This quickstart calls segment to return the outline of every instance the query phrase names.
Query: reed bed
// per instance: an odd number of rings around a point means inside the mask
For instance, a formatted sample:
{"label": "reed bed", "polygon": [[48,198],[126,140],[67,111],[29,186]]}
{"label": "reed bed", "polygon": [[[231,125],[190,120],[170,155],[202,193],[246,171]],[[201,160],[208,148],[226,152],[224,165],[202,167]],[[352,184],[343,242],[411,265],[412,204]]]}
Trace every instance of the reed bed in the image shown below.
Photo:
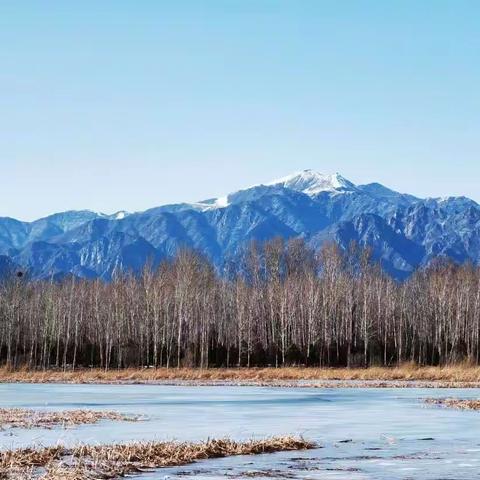
{"label": "reed bed", "polygon": [[0,452],[0,478],[7,480],[31,479],[54,480],[114,479],[158,468],[185,465],[200,460],[230,456],[263,454],[284,451],[302,450],[314,448],[315,444],[300,438],[287,436],[285,437],[275,437],[262,440],[253,440],[242,443],[227,439],[209,440],[201,443],[173,442],[144,442],[125,444],[94,446],[85,445],[69,448],[61,446],[33,449],[29,448]]}
{"label": "reed bed", "polygon": [[476,399],[469,399],[447,398],[442,399],[434,398],[429,398],[425,400],[425,403],[432,405],[436,405],[447,408],[451,408],[463,410],[480,410],[480,400]]}
{"label": "reed bed", "polygon": [[47,411],[17,408],[0,408],[0,429],[9,428],[23,428],[27,429],[38,428],[45,428],[49,429],[61,426],[65,428],[86,424],[94,424],[101,420],[122,421],[135,421],[139,420],[139,416],[126,415],[113,411],[99,411],[83,409],[56,411]]}
{"label": "reed bed", "polygon": [[303,381],[403,381],[446,382],[450,385],[457,383],[465,384],[472,383],[480,384],[480,367],[467,364],[462,364],[437,367],[432,366],[424,367],[408,363],[397,367],[343,368],[314,368],[294,367],[272,368],[214,368],[206,369],[184,368],[154,368],[107,370],[98,369],[60,370],[47,370],[43,371],[24,369],[11,370],[5,367],[0,368],[0,382],[46,383],[153,383],[185,381],[192,382],[242,382],[267,384],[277,382]]}

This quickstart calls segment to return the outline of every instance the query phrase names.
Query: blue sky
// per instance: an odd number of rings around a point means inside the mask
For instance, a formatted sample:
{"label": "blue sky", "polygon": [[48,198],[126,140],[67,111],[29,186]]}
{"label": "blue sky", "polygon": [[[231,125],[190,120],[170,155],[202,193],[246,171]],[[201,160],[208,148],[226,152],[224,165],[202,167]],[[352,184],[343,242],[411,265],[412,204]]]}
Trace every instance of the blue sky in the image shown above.
{"label": "blue sky", "polygon": [[110,0],[73,2],[32,1],[0,2],[0,160],[3,181],[0,190],[0,215],[31,219],[61,210],[86,208],[108,212],[124,209],[135,211],[169,202],[190,201],[211,197],[308,167],[327,173],[337,171],[357,184],[376,180],[396,189],[423,196],[466,195],[480,201],[480,59],[480,2],[456,0],[388,1],[257,0],[189,1]]}

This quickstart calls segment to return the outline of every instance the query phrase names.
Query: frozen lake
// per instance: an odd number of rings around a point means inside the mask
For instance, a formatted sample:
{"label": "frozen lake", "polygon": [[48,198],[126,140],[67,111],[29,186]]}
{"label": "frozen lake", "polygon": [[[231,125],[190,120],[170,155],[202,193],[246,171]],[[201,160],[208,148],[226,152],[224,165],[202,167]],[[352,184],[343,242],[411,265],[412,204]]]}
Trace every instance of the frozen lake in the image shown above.
{"label": "frozen lake", "polygon": [[135,440],[201,440],[211,437],[230,437],[238,440],[285,434],[299,434],[310,440],[314,440],[323,448],[302,452],[291,452],[269,455],[211,460],[187,466],[162,470],[136,478],[161,479],[279,478],[356,480],[365,479],[452,479],[463,480],[480,478],[480,412],[451,410],[422,404],[422,399],[430,397],[480,398],[480,389],[342,389],[238,387],[197,387],[150,385],[112,385],[0,384],[0,407],[21,407],[52,410],[86,408],[118,411],[124,413],[145,415],[147,420],[140,422],[107,422],[70,429],[44,430],[0,430],[0,449],[15,448],[28,445],[70,444],[79,442],[106,443]]}

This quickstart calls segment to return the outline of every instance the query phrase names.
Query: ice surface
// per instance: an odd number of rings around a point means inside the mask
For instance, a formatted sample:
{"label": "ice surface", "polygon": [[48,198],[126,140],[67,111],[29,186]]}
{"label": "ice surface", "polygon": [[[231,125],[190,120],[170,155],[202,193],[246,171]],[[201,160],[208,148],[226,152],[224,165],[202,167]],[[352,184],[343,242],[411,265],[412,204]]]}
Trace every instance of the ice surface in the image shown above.
{"label": "ice surface", "polygon": [[366,479],[460,479],[464,480],[480,478],[480,412],[451,410],[422,404],[422,397],[443,397],[480,398],[480,389],[340,389],[236,387],[196,387],[149,385],[57,385],[1,384],[0,389],[0,407],[25,407],[39,409],[65,409],[80,408],[116,410],[123,413],[147,415],[148,419],[142,423],[108,422],[61,430],[6,430],[0,432],[0,449],[29,445],[70,444],[80,442],[101,443],[153,439],[201,440],[210,437],[231,437],[238,440],[272,435],[299,434],[318,442],[323,448],[311,451],[211,460],[184,467],[165,469],[140,477],[146,479],[170,479],[270,478],[333,479],[361,480]]}

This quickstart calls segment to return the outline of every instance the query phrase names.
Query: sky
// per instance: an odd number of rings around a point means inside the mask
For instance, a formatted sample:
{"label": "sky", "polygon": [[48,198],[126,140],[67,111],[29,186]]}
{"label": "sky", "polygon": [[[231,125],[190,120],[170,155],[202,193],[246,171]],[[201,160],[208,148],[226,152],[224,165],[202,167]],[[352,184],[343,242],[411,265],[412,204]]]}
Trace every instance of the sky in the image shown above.
{"label": "sky", "polygon": [[137,211],[168,203],[206,199],[309,168],[326,173],[338,172],[355,183],[380,182],[392,188],[420,196],[466,195],[480,202],[480,2],[456,0],[341,0],[172,0],[32,1],[0,2],[0,215],[30,220],[63,210],[88,209],[110,213],[120,210]]}

